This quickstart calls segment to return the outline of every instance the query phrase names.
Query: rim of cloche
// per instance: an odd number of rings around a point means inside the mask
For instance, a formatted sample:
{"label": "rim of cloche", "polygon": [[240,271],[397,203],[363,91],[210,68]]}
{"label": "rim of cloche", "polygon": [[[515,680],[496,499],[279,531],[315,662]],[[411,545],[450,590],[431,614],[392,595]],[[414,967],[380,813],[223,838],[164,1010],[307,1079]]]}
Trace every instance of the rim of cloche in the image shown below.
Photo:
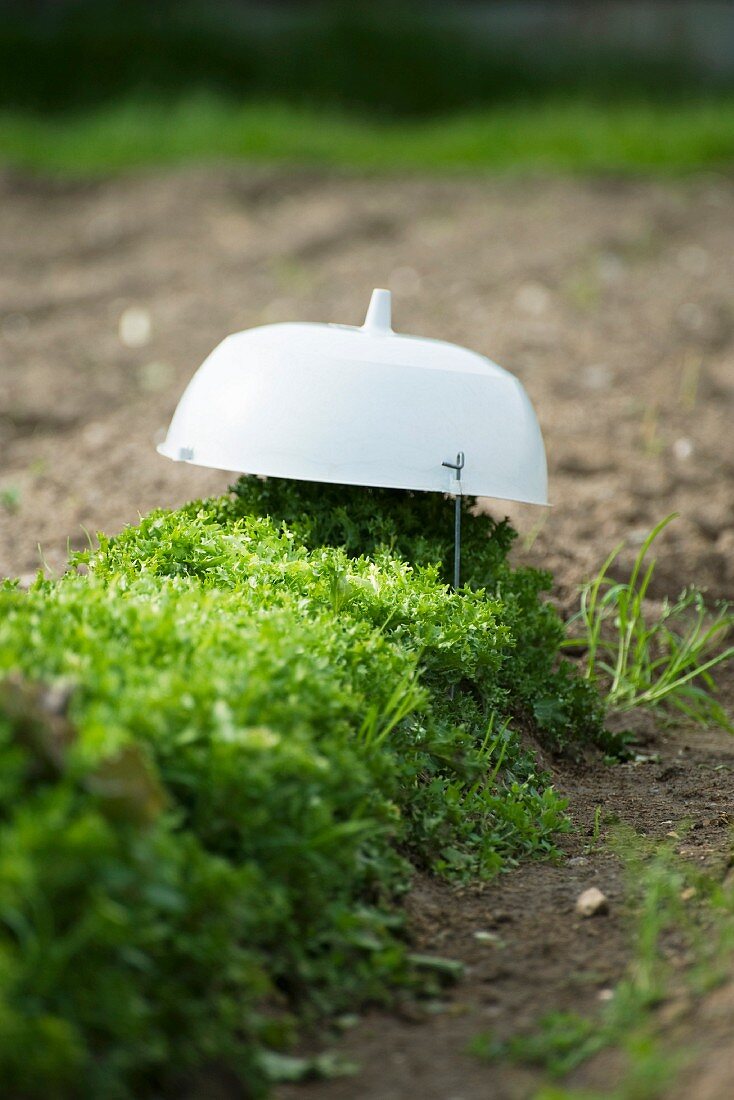
{"label": "rim of cloche", "polygon": [[[395,333],[392,328],[390,291],[375,289],[363,326],[290,322],[265,325],[227,336],[210,354],[192,378],[180,400],[159,453],[174,460],[243,473],[333,483],[470,494],[547,505],[547,470],[543,439],[533,407],[518,378],[489,359],[466,348],[439,340]],[[459,481],[450,466],[461,452],[465,458]]]}

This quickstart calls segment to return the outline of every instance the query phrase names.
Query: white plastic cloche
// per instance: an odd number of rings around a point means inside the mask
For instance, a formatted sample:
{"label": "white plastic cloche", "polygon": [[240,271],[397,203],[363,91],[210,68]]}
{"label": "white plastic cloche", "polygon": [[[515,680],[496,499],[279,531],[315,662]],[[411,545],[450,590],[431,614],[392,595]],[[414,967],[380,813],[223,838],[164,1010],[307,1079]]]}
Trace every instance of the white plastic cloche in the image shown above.
{"label": "white plastic cloche", "polygon": [[[479,353],[442,341],[393,333],[390,291],[375,289],[363,326],[311,323],[275,323],[236,333],[219,344],[196,372],[180,400],[160,453],[172,459],[232,471],[312,481],[468,494],[539,504],[547,504],[547,472],[543,441],[534,410],[519,380]],[[452,467],[463,454],[460,482]]]}

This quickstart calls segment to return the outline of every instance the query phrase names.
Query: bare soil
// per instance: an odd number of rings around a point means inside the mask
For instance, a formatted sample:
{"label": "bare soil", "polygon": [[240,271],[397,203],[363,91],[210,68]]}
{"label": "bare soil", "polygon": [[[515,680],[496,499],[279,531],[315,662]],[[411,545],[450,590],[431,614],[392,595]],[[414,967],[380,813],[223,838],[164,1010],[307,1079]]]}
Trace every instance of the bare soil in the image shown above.
{"label": "bare soil", "polygon": [[[711,176],[672,182],[371,179],[223,167],[78,183],[0,176],[0,576],[62,570],[69,547],[85,545],[88,531],[114,531],[149,510],[226,489],[228,474],[170,463],[153,450],[184,385],[210,348],[229,332],[275,319],[360,322],[374,284],[393,288],[396,328],[465,343],[518,373],[536,406],[547,442],[554,508],[544,511],[488,501],[519,526],[518,557],[553,570],[558,605],[571,608],[577,586],[624,537],[632,554],[654,522],[675,509],[681,516],[663,536],[654,598],[697,582],[714,597],[734,596],[734,303],[734,180]],[[689,824],[680,848],[722,870],[730,859],[729,816],[734,810],[734,743],[723,733],[664,729],[640,719],[641,760],[618,766],[545,760],[571,805],[574,829],[564,840],[565,862],[526,865],[483,887],[459,890],[421,877],[409,898],[410,930],[417,949],[463,961],[467,972],[434,1013],[408,1004],[397,1013],[369,1012],[336,1045],[363,1067],[358,1077],[281,1090],[280,1097],[475,1100],[532,1097],[539,1079],[526,1069],[488,1066],[465,1052],[471,1037],[490,1029],[501,1037],[527,1030],[548,1010],[594,1011],[629,961],[629,905],[622,868],[608,847],[592,843],[594,812],[658,838]],[[712,1100],[734,1092],[734,996],[727,986],[677,1021],[676,1042],[695,1053],[676,1096]],[[597,884],[611,900],[608,914],[585,921],[574,915],[575,896]],[[621,1067],[603,1057],[576,1073],[576,1081],[591,1086],[613,1085]]]}

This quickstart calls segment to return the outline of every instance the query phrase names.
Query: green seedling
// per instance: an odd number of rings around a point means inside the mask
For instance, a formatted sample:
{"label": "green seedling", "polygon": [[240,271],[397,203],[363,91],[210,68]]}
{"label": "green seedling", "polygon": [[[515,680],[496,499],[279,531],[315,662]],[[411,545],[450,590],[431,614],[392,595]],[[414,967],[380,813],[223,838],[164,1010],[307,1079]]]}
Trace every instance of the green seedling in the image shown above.
{"label": "green seedling", "polygon": [[646,456],[653,457],[661,453],[665,444],[660,434],[660,417],[658,408],[653,404],[644,409],[640,427],[643,449]]}
{"label": "green seedling", "polygon": [[522,547],[525,552],[531,551],[537,539],[542,532],[548,520],[548,509],[542,511],[541,515],[527,532],[522,536]]}
{"label": "green seedling", "polygon": [[563,292],[572,305],[579,311],[588,312],[598,307],[601,295],[601,287],[598,272],[595,266],[587,262],[572,272],[563,285]]}
{"label": "green seedling", "polygon": [[588,853],[594,851],[599,845],[603,826],[602,811],[602,807],[598,804],[594,810],[594,814],[589,842],[585,846],[584,850]]}
{"label": "green seedling", "polygon": [[19,510],[21,502],[21,494],[20,489],[16,486],[8,486],[0,489],[0,505],[7,513],[14,514]]}
{"label": "green seedling", "polygon": [[[734,655],[734,646],[723,646],[734,623],[734,616],[727,605],[709,611],[699,590],[688,588],[673,603],[666,599],[661,612],[654,618],[648,614],[645,602],[655,567],[655,558],[647,558],[656,539],[675,517],[674,513],[658,523],[641,545],[627,581],[615,581],[610,574],[624,545],[620,544],[608,557],[596,577],[582,588],[579,612],[569,621],[572,634],[564,643],[564,648],[584,648],[585,678],[603,687],[610,709],[622,712],[638,707],[677,709],[695,722],[732,728],[726,713],[714,696],[715,686],[711,671]],[[574,628],[580,628],[579,634],[573,635]]]}
{"label": "green seedling", "polygon": [[517,1036],[506,1042],[498,1042],[490,1036],[481,1036],[470,1045],[470,1052],[491,1061],[503,1058],[524,1065],[541,1067],[555,1077],[562,1077],[609,1043],[595,1020],[584,1018],[574,1013],[559,1012],[550,1014],[543,1018],[537,1031],[529,1035]]}

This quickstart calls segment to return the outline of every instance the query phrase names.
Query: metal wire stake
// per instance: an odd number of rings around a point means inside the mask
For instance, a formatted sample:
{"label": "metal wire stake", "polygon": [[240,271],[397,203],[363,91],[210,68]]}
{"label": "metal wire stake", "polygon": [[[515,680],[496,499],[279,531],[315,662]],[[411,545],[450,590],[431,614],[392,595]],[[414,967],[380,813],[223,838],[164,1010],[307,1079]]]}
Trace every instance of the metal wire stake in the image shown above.
{"label": "metal wire stake", "polygon": [[[455,496],[455,524],[454,573],[453,588],[458,589],[460,585],[461,551],[461,492],[460,487]],[[452,469],[456,472],[456,481],[460,483],[461,472],[465,464],[465,457],[464,452],[458,452],[455,463],[444,461],[442,466]]]}

